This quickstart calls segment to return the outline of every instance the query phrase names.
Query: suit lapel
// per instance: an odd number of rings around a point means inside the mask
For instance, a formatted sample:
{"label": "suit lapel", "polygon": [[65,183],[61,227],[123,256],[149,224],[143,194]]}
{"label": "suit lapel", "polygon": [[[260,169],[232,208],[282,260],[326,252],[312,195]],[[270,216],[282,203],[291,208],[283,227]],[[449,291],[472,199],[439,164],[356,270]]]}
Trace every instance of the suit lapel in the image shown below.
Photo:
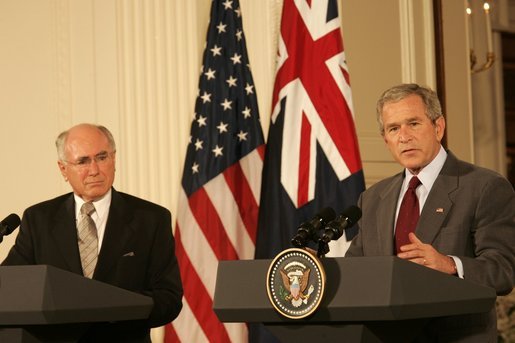
{"label": "suit lapel", "polygon": [[74,203],[73,192],[58,210],[54,219],[54,224],[51,229],[51,234],[56,242],[57,249],[71,272],[82,274],[82,270],[78,246],[75,213],[75,201]]}
{"label": "suit lapel", "polygon": [[95,279],[101,280],[108,276],[110,271],[116,264],[129,240],[133,234],[133,229],[129,224],[132,218],[132,212],[121,195],[113,189],[112,192],[112,198],[104,236],[94,276]]}
{"label": "suit lapel", "polygon": [[439,233],[446,218],[453,206],[452,194],[458,187],[458,176],[456,172],[458,169],[458,161],[452,153],[448,152],[447,158],[429,194],[421,214],[416,231],[417,236],[425,243],[431,244]]}
{"label": "suit lapel", "polygon": [[395,214],[398,197],[404,176],[402,172],[393,177],[393,179],[385,190],[380,195],[381,201],[378,210],[376,214],[378,243],[379,255],[391,255],[394,250],[394,236],[393,229],[395,221]]}

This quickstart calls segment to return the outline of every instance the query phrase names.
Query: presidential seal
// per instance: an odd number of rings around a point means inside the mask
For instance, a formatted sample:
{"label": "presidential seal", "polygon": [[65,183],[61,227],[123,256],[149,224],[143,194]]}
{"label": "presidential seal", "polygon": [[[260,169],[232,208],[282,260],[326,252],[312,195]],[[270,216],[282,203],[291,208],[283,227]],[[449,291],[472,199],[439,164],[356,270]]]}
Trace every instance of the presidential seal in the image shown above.
{"label": "presidential seal", "polygon": [[317,309],[321,302],[324,293],[325,283],[325,274],[322,266],[316,257],[304,249],[292,248],[279,253],[272,262],[268,270],[266,283],[268,296],[270,301],[276,310],[282,315],[288,318],[295,319],[299,319],[304,318],[312,314]]}

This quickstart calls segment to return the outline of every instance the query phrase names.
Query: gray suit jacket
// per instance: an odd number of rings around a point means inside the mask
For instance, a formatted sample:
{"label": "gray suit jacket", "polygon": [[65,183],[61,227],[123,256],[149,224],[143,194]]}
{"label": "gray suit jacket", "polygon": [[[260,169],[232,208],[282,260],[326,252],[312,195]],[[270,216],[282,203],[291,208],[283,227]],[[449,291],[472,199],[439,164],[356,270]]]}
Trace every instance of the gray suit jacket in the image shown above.
{"label": "gray suit jacket", "polygon": [[[92,327],[83,340],[92,342],[103,341],[150,342],[150,327],[160,326],[173,320],[182,308],[182,286],[171,228],[171,214],[167,209],[147,201],[113,190],[110,208],[103,241],[93,279],[149,296],[154,300],[154,306],[148,320],[98,324]],[[2,264],[7,265],[38,264],[47,264],[82,275],[82,270],[76,232],[74,195],[70,193],[33,206],[25,211],[15,244]]]}
{"label": "gray suit jacket", "polygon": [[[448,157],[427,198],[416,229],[417,236],[425,243],[431,244],[440,253],[459,257],[463,263],[465,279],[475,283],[494,288],[499,295],[507,294],[511,291],[515,282],[514,272],[515,262],[515,195],[512,185],[503,177],[489,170],[459,160],[449,151]],[[385,256],[394,254],[394,243],[393,232],[397,201],[404,176],[403,172],[379,182],[363,193],[358,201],[364,215],[359,222],[359,231],[348,250],[345,256]],[[495,310],[488,315],[456,317],[433,323],[433,333],[446,341],[478,341],[486,342],[495,341]]]}

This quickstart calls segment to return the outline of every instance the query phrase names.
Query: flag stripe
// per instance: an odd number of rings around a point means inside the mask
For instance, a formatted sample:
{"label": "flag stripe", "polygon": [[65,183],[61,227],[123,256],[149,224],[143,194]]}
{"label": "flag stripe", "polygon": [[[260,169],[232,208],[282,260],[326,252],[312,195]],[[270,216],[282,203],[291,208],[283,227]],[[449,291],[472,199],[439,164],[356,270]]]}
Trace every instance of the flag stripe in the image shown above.
{"label": "flag stripe", "polygon": [[210,342],[209,341],[196,318],[186,299],[184,299],[180,316],[172,323],[175,325],[166,325],[172,329],[169,331],[165,328],[165,343],[186,342],[191,342],[193,338],[196,343]]}
{"label": "flag stripe", "polygon": [[[243,343],[248,341],[248,332],[247,327],[245,324],[235,323],[224,323],[225,328],[228,333],[231,342],[239,343]],[[226,342],[220,341],[221,343],[225,343]]]}
{"label": "flag stripe", "polygon": [[309,199],[308,194],[310,174],[310,169],[311,165],[310,161],[311,131],[311,127],[309,123],[306,119],[304,112],[300,118],[302,119],[301,128],[300,142],[299,147],[300,152],[299,157],[299,164],[298,171],[299,169],[298,186],[298,198],[297,203],[299,207],[304,205]]}
{"label": "flag stripe", "polygon": [[190,207],[195,209],[194,216],[200,228],[206,237],[210,246],[218,260],[225,259],[236,260],[238,256],[232,244],[227,244],[230,240],[218,213],[207,193],[206,187],[200,188],[190,196],[188,200]]}
{"label": "flag stripe", "polygon": [[216,281],[216,270],[218,266],[218,260],[210,246],[207,239],[198,225],[194,217],[190,207],[182,205],[187,204],[187,199],[185,193],[181,191],[179,198],[180,210],[177,217],[177,226],[185,229],[181,231],[182,243],[184,247],[184,254],[186,254],[194,268],[198,273],[202,282],[212,297],[214,293],[214,288]]}
{"label": "flag stripe", "polygon": [[185,272],[180,276],[183,277],[184,289],[184,296],[190,308],[192,308],[198,323],[202,323],[201,327],[207,337],[211,340],[220,339],[220,342],[228,342],[229,338],[223,325],[218,319],[212,310],[212,298],[199,277],[196,271],[192,266],[191,262],[186,254],[181,242],[180,227],[177,227],[176,232],[177,242],[178,240],[177,249],[178,253],[181,257],[179,261],[181,268]]}
{"label": "flag stripe", "polygon": [[169,343],[174,342],[191,342],[192,337],[194,337],[196,343],[205,343],[209,342],[195,316],[187,301],[183,301],[183,307],[181,311],[180,316],[172,323],[175,325],[167,325],[165,329],[165,342]]}
{"label": "flag stripe", "polygon": [[248,233],[247,237],[253,237],[250,244],[252,252],[250,255],[246,254],[239,254],[240,258],[244,258],[243,255],[247,258],[252,258],[254,250],[256,229],[255,224],[257,221],[257,215],[258,203],[254,198],[252,192],[243,172],[242,166],[238,163],[230,167],[223,173],[228,186],[230,189],[238,207],[237,211],[239,212],[242,222],[244,226],[244,230]]}
{"label": "flag stripe", "polygon": [[[245,258],[243,256],[252,257],[254,250],[254,245],[253,241],[249,236],[239,212],[239,205],[227,182],[228,177],[232,177],[235,175],[225,175],[229,170],[238,168],[239,164],[237,163],[226,169],[224,173],[207,183],[204,187],[209,198],[209,203],[212,204],[217,215],[217,219],[220,220],[220,225],[209,216],[205,218],[206,231],[209,232],[208,239],[212,246],[219,247],[225,245],[227,249],[217,256],[221,260]],[[249,187],[245,187],[245,181],[240,185],[238,185],[239,189],[244,190]],[[215,242],[216,239],[228,241]],[[217,229],[223,230],[223,232],[217,233]]]}
{"label": "flag stripe", "polygon": [[[171,342],[172,341],[180,341],[179,335],[178,334],[172,325],[167,325],[164,327],[165,333],[165,334]],[[183,309],[181,310],[184,310],[185,303],[184,305],[183,303]]]}
{"label": "flag stripe", "polygon": [[248,183],[253,197],[253,202],[258,206],[260,198],[261,188],[261,175],[263,164],[265,147],[264,143],[251,153],[240,160],[240,165]]}

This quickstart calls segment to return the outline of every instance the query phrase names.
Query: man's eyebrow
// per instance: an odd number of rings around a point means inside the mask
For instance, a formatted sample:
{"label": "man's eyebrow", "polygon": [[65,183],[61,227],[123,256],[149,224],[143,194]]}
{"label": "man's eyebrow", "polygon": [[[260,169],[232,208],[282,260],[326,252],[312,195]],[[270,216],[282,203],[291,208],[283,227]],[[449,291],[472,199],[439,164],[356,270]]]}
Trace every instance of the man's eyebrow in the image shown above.
{"label": "man's eyebrow", "polygon": [[[101,151],[94,155],[96,158],[96,156],[107,155],[108,153],[108,152],[104,150],[102,151]],[[84,156],[78,156],[76,160],[80,160],[88,158],[90,158],[90,156],[86,155],[82,155]]]}
{"label": "man's eyebrow", "polygon": [[385,126],[385,128],[389,128],[400,125],[400,123],[398,122],[390,122],[392,123],[387,123]]}
{"label": "man's eyebrow", "polygon": [[403,123],[407,123],[415,121],[420,121],[421,119],[421,118],[416,116],[412,116],[407,118],[400,120],[402,121],[398,121],[387,124],[387,126],[392,126],[399,125]]}

